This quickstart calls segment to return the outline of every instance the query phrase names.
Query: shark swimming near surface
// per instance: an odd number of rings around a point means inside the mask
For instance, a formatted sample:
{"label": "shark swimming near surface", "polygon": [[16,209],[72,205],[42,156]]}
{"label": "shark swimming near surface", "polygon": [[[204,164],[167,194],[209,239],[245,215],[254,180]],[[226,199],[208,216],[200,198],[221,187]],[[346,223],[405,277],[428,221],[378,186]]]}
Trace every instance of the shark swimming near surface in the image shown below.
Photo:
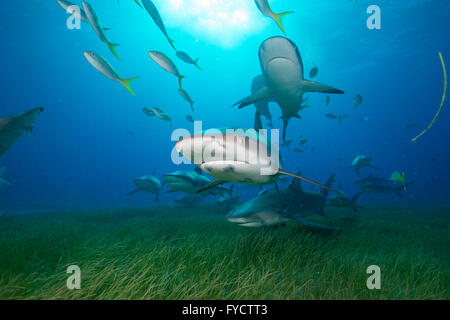
{"label": "shark swimming near surface", "polygon": [[283,128],[283,141],[286,141],[286,129],[291,118],[301,118],[298,113],[302,107],[303,97],[304,93],[313,92],[344,94],[344,92],[340,90],[324,84],[307,80],[304,79],[304,70],[302,60],[297,46],[290,40],[284,37],[275,36],[265,40],[261,45],[259,51],[259,57],[262,73],[266,82],[267,86],[261,88],[250,96],[243,99],[236,103],[240,109],[261,100],[277,102],[281,108],[282,112]]}

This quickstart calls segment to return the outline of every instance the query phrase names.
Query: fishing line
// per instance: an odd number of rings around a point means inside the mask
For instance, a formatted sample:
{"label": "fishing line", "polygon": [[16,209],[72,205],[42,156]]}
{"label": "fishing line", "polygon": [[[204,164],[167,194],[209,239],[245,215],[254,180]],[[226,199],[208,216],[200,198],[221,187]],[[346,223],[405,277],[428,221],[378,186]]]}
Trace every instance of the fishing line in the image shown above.
{"label": "fishing line", "polygon": [[418,135],[412,139],[412,142],[415,142],[429,130],[433,125],[442,109],[445,99],[446,95],[447,83],[447,77],[445,65],[442,54],[441,52],[438,52],[441,61],[444,75],[444,90],[443,95],[440,106],[438,110],[433,119],[426,129],[425,129]]}

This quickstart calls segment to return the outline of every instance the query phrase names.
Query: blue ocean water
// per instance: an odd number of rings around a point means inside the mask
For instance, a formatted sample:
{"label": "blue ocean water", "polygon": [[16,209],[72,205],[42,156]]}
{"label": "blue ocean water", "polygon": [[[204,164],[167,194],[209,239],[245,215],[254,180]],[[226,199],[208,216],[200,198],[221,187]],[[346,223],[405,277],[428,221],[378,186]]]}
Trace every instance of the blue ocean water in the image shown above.
{"label": "blue ocean water", "polygon": [[[0,160],[0,167],[8,167],[7,174],[12,184],[7,191],[0,191],[1,206],[27,208],[94,208],[139,207],[154,205],[154,198],[144,194],[126,197],[134,187],[131,179],[155,172],[160,177],[167,172],[193,168],[173,165],[170,154],[174,145],[168,123],[146,117],[141,111],[143,107],[160,107],[172,117],[174,128],[193,130],[193,125],[185,120],[186,115],[192,114],[188,104],[178,96],[176,78],[160,69],[146,53],[151,50],[164,51],[186,76],[184,86],[195,102],[195,119],[202,120],[205,127],[253,126],[254,107],[239,110],[230,106],[249,94],[252,78],[261,73],[258,58],[258,46],[269,37],[282,34],[273,21],[261,15],[252,1],[232,0],[213,1],[161,0],[155,2],[177,47],[200,59],[201,71],[177,59],[169,44],[147,13],[131,0],[112,1],[89,0],[105,26],[109,27],[108,36],[114,42],[122,44],[117,50],[122,61],[116,60],[87,23],[79,31],[66,28],[67,16],[54,0],[35,0],[26,2],[10,1],[2,4],[1,23],[2,98],[0,117],[17,114],[40,105],[46,109],[37,120],[32,136],[23,136]],[[326,94],[311,94],[311,108],[301,111],[302,120],[292,119],[288,129],[288,138],[305,137],[315,152],[294,153],[294,145],[283,152],[284,168],[294,170],[300,166],[304,175],[323,182],[334,172],[344,191],[350,195],[358,193],[358,186],[353,183],[357,176],[349,166],[356,153],[369,155],[379,170],[363,169],[362,177],[370,172],[386,178],[395,170],[404,171],[408,180],[414,182],[401,199],[394,195],[364,195],[361,202],[412,204],[448,204],[450,171],[448,167],[450,156],[450,107],[446,102],[434,126],[415,144],[410,141],[432,120],[441,100],[444,83],[438,52],[441,51],[448,66],[450,54],[449,29],[450,3],[443,1],[420,0],[408,1],[358,1],[356,5],[346,0],[305,1],[293,0],[273,0],[272,7],[275,12],[296,11],[283,22],[289,38],[300,48],[306,75],[315,63],[320,68],[316,80],[344,90],[346,95],[331,97],[330,105],[326,107]],[[141,77],[131,85],[138,97],[134,97],[119,84],[112,82],[92,68],[82,54],[87,50],[97,52],[106,58],[124,78]],[[366,25],[368,5],[377,5],[381,8],[382,30],[369,30]],[[275,127],[281,128],[280,107],[271,103]],[[325,117],[327,113],[348,114],[342,125]],[[363,97],[363,104],[353,111],[353,99],[358,93]],[[163,194],[161,203],[169,203],[174,196]],[[221,18],[220,13],[228,14],[239,13],[233,18]],[[409,124],[418,125],[413,129],[406,129]]]}

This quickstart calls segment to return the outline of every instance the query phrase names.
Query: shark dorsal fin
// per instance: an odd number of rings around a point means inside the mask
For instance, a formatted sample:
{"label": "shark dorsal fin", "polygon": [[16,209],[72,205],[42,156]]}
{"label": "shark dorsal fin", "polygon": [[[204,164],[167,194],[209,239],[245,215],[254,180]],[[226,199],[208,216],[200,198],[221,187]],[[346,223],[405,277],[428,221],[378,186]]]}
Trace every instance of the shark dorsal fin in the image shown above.
{"label": "shark dorsal fin", "polygon": [[[294,178],[293,178],[289,186],[289,190],[290,189],[293,191],[302,192],[301,180]],[[298,172],[298,175],[301,175],[300,169]]]}

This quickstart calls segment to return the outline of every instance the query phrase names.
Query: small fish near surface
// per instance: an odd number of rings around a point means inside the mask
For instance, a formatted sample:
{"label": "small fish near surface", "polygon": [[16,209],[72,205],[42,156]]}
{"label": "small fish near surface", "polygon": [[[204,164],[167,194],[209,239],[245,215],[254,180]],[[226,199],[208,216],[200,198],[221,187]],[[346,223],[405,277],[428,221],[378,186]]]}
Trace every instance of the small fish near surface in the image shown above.
{"label": "small fish near surface", "polygon": [[101,41],[105,43],[116,58],[120,60],[115,48],[120,45],[111,42],[106,35],[106,31],[107,29],[102,26],[100,21],[95,11],[91,5],[85,1],[83,1],[82,4],[84,10],[86,14],[88,20],[91,26],[96,33],[99,37]]}
{"label": "small fish near surface", "polygon": [[329,113],[331,114],[326,114],[327,119],[338,120],[339,124],[342,125],[342,120],[350,117],[347,115],[336,115]]}
{"label": "small fish near surface", "polygon": [[196,122],[195,121],[192,115],[187,115],[186,118],[187,121],[192,123]]}
{"label": "small fish near surface", "polygon": [[84,55],[87,60],[95,69],[108,78],[116,82],[120,83],[134,96],[136,96],[130,86],[131,82],[139,78],[140,77],[129,78],[131,79],[125,79],[121,78],[118,74],[112,67],[106,59],[97,54],[93,52],[85,51]]}
{"label": "small fish near surface", "polygon": [[316,92],[342,94],[345,92],[323,84],[311,81],[305,80],[303,74],[304,73],[302,60],[297,46],[289,39],[282,37],[271,37],[262,43],[259,50],[259,58],[263,76],[267,86],[261,88],[250,96],[245,98],[234,104],[239,106],[239,110],[260,100],[268,100],[277,102],[282,110],[283,130],[283,141],[286,141],[286,132],[288,124],[291,118],[301,118],[299,114],[303,100],[303,95],[308,92]]}
{"label": "small fish near surface", "polygon": [[198,62],[200,58],[195,59],[195,60],[191,58],[188,54],[182,51],[178,51],[177,50],[176,55],[178,58],[186,63],[191,64],[198,68],[201,72],[202,69],[199,67]]}
{"label": "small fish near surface", "polygon": [[151,17],[157,26],[167,39],[174,50],[177,51],[177,50],[174,45],[174,41],[170,38],[167,32],[165,25],[157,8],[153,2],[154,1],[148,0],[142,0],[142,3],[145,9]]}
{"label": "small fish near surface", "polygon": [[258,8],[263,15],[270,18],[274,20],[283,33],[286,35],[286,32],[283,26],[283,19],[288,15],[294,13],[293,11],[289,11],[278,14],[274,13],[271,8],[268,2],[268,0],[255,0],[255,3]]}
{"label": "small fish near surface", "polygon": [[[269,152],[269,148],[265,142],[260,140],[260,136],[257,131],[253,130],[253,134],[245,134],[246,131],[242,129],[243,134],[239,134],[239,130],[232,133],[222,131],[212,134],[204,134],[184,137],[177,142],[175,146],[176,151],[181,154],[187,159],[199,168],[216,179],[206,186],[196,191],[199,193],[214,187],[228,182],[259,186],[270,184],[275,184],[280,177],[284,175],[307,181],[334,192],[334,190],[328,187],[307,178],[289,172],[281,169],[280,165],[281,161],[268,156]],[[208,150],[211,155],[222,155],[222,158],[205,156],[204,150]],[[250,159],[259,159],[256,161],[247,161],[238,155],[244,155]],[[232,154],[235,156],[230,159],[226,155]],[[199,163],[194,163],[198,160]]]}
{"label": "small fish near surface", "polygon": [[[81,7],[70,2],[65,0],[57,0],[57,2],[60,6],[60,7],[64,9],[66,13],[73,15],[74,15],[74,18],[79,20],[83,22],[87,22],[88,24],[88,19],[86,14],[84,10]],[[72,10],[72,8],[74,8],[77,7],[79,11],[79,15],[77,10]]]}
{"label": "small fish near surface", "polygon": [[310,71],[309,76],[309,78],[313,79],[314,78],[318,75],[319,70],[317,66],[316,65],[315,63],[314,66]]}
{"label": "small fish near surface", "polygon": [[290,140],[287,140],[279,145],[281,146],[279,147],[289,147],[291,145],[294,140],[292,139],[288,139]]}
{"label": "small fish near surface", "polygon": [[35,108],[21,114],[4,118],[0,118],[0,157],[4,155],[25,132],[30,136],[33,129],[33,125],[38,117],[44,110],[44,108],[40,107],[39,108]]}
{"label": "small fish near surface", "polygon": [[[255,198],[237,207],[228,213],[226,217],[229,221],[243,227],[272,227],[285,224],[290,221],[293,221],[311,227],[332,230],[340,230],[340,228],[332,227],[310,221],[304,218],[315,214],[323,216],[329,190],[321,189],[321,193],[315,193],[303,191],[299,180],[293,179],[288,188],[280,190],[267,190],[263,191]],[[329,188],[334,180],[334,174],[325,185]]]}
{"label": "small fish near surface", "polygon": [[162,187],[162,185],[159,179],[153,175],[148,175],[134,180],[134,183],[137,188],[134,190],[128,193],[128,196],[141,192],[148,192],[146,193],[154,194],[155,196],[156,201],[159,202],[159,195],[161,191]]}
{"label": "small fish near surface", "polygon": [[156,115],[154,111],[149,108],[143,108],[142,111],[144,114],[150,117],[155,117]]}
{"label": "small fish near surface", "polygon": [[187,91],[186,91],[183,89],[178,89],[178,94],[185,100],[189,103],[192,111],[194,111],[194,102],[191,98]]}
{"label": "small fish near surface", "polygon": [[186,76],[181,75],[177,67],[170,58],[169,58],[164,54],[162,52],[156,51],[150,51],[149,54],[152,60],[156,62],[161,68],[170,73],[174,75],[178,78],[179,84],[180,89],[182,90],[182,79],[186,78],[184,77]]}
{"label": "small fish near surface", "polygon": [[359,94],[357,94],[354,99],[354,109],[358,108],[359,105],[361,105],[363,100],[362,101],[362,96]]}
{"label": "small fish near surface", "polygon": [[363,117],[359,120],[362,122],[369,122],[370,118],[369,120],[369,117]]}
{"label": "small fish near surface", "polygon": [[172,120],[168,114],[163,110],[157,107],[155,107],[150,109],[154,114],[157,118],[163,121],[169,122],[170,124],[170,129],[172,132]]}

